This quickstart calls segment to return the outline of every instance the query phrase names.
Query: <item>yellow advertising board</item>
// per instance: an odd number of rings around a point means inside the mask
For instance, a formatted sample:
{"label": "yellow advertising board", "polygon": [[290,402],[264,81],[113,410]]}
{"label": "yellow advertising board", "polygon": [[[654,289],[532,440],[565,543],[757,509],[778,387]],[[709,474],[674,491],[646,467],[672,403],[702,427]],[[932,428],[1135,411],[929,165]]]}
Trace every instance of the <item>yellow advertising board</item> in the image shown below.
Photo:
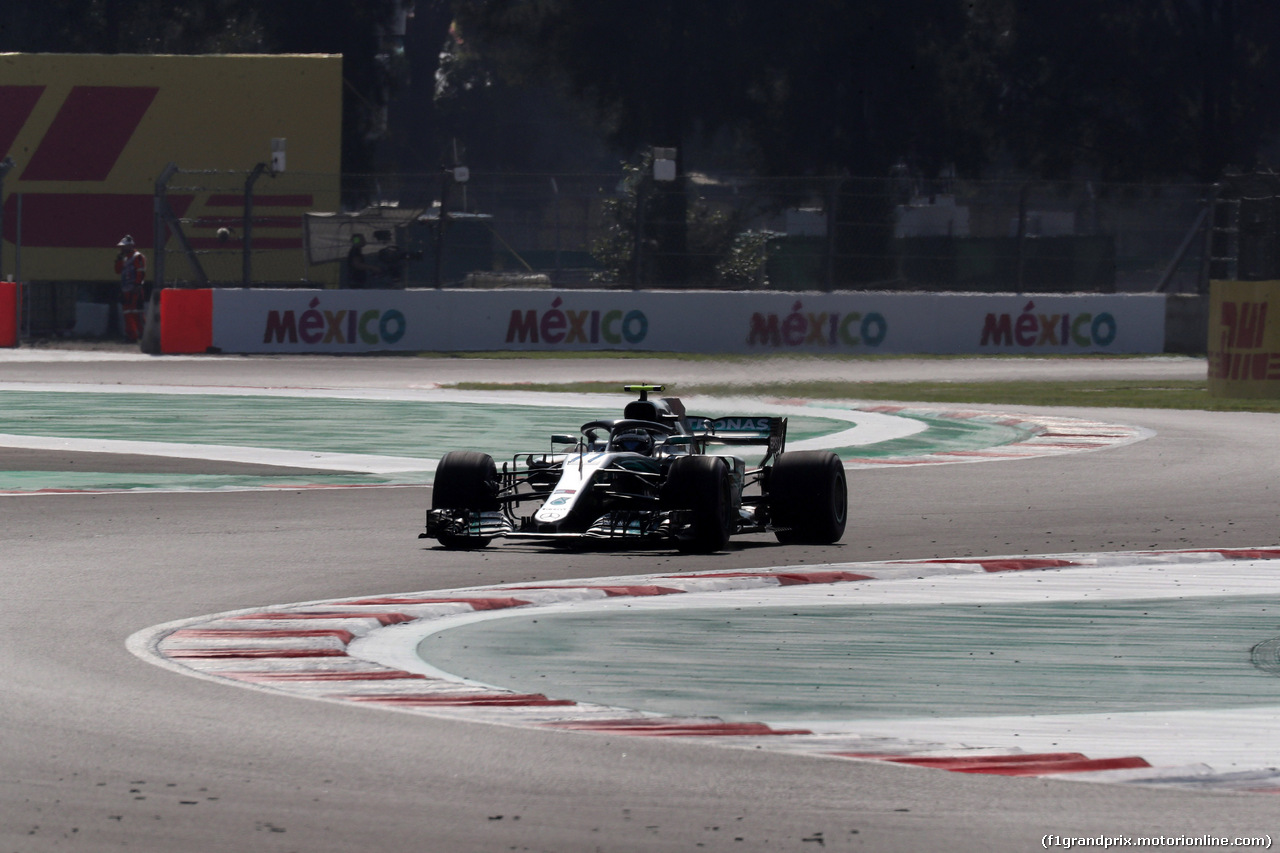
{"label": "yellow advertising board", "polygon": [[1280,398],[1280,281],[1211,281],[1210,286],[1210,307],[1208,337],[1208,389],[1212,396],[1242,398]]}
{"label": "yellow advertising board", "polygon": [[[191,245],[214,279],[239,277],[246,178],[259,163],[271,164],[273,140],[285,140],[285,170],[279,174],[265,173],[253,186],[252,268],[254,281],[298,281],[308,276],[303,247],[303,213],[339,209],[341,139],[342,57],[331,55],[216,55],[194,56],[0,54],[0,155],[14,162],[4,178],[3,277],[12,274],[18,261],[25,280],[112,280],[116,242],[128,233],[149,257],[156,240],[153,213],[156,180],[171,162],[180,170],[168,187],[167,198]],[[167,255],[166,266],[183,279],[190,268],[183,258]]]}

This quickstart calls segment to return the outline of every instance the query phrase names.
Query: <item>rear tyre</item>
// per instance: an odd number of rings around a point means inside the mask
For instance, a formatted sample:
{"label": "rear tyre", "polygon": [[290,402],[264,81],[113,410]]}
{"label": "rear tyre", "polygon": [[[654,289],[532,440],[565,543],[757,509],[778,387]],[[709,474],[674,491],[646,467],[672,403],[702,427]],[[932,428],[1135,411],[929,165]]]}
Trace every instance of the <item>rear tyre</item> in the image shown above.
{"label": "rear tyre", "polygon": [[[432,510],[496,511],[500,507],[497,499],[498,477],[495,462],[490,455],[472,451],[453,451],[444,456],[436,469],[432,497]],[[446,549],[467,550],[485,548],[492,538],[443,533],[436,538]]]}
{"label": "rear tyre", "polygon": [[664,508],[683,511],[690,524],[676,534],[676,548],[683,553],[712,553],[725,549],[732,531],[731,515],[732,510],[731,479],[728,467],[719,459],[712,456],[690,456],[677,458],[672,464],[662,495]]}
{"label": "rear tyre", "polygon": [[827,451],[800,451],[780,455],[769,473],[767,503],[777,539],[784,543],[809,544],[832,544],[843,538],[847,520],[847,485],[843,465],[837,454]]}

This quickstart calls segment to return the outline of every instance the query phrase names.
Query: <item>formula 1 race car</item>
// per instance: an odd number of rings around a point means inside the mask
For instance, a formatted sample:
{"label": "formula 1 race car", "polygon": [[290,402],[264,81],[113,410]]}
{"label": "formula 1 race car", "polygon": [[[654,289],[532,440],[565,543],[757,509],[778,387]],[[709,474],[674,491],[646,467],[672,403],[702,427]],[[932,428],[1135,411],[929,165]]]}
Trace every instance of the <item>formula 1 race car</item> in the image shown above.
{"label": "formula 1 race car", "polygon": [[[622,390],[640,395],[625,406],[622,419],[588,421],[578,435],[552,434],[550,451],[520,452],[499,468],[490,455],[472,451],[447,452],[436,469],[432,503],[421,538],[435,538],[447,549],[481,549],[498,537],[601,544],[672,543],[680,552],[709,553],[723,549],[733,534],[770,531],[783,543],[831,544],[842,538],[846,526],[847,494],[844,466],[836,453],[821,451],[784,452],[787,419],[767,416],[708,418],[688,415],[678,397],[649,398],[649,393],[665,390],[661,385],[628,385]],[[756,447],[751,467],[740,455],[709,452],[709,448]]]}

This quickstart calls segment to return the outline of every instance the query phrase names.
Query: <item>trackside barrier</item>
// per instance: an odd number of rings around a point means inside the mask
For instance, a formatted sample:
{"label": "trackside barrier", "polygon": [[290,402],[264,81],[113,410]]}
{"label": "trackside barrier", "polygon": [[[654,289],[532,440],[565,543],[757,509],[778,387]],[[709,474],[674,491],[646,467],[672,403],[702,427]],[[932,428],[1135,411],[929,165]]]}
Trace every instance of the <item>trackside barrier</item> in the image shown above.
{"label": "trackside barrier", "polygon": [[209,289],[163,289],[160,294],[160,352],[164,354],[188,354],[209,352],[213,345],[213,291]]}
{"label": "trackside barrier", "polygon": [[840,293],[574,290],[327,290],[218,288],[212,292],[211,330],[184,333],[183,352],[203,352],[206,336],[216,351],[230,353],[315,353],[495,351],[613,351],[780,355],[789,354],[1005,354],[1162,353],[1165,346],[1166,294],[1034,294],[844,292]]}
{"label": "trackside barrier", "polygon": [[290,290],[221,289],[166,290],[161,293],[161,353],[319,353],[491,351],[612,351],[761,354],[820,353],[843,354],[1136,354],[1165,352],[1166,300],[1165,294],[1123,294],[827,293],[532,290]]}
{"label": "trackside barrier", "polygon": [[21,310],[21,283],[9,281],[0,281],[0,347],[18,347]]}

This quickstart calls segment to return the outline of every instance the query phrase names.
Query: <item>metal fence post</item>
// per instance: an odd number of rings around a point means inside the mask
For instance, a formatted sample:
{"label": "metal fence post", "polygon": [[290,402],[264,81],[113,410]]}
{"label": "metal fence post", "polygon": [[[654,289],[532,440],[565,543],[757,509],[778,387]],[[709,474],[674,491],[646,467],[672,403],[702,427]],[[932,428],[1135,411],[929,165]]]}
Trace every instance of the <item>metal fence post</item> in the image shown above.
{"label": "metal fence post", "polygon": [[244,190],[243,219],[243,229],[242,286],[248,288],[251,284],[252,222],[253,224],[253,188],[256,181],[268,168],[267,164],[259,162],[254,168],[246,179]]}
{"label": "metal fence post", "polygon": [[1016,237],[1016,291],[1019,293],[1023,292],[1024,284],[1025,245],[1027,227],[1028,201],[1031,189],[1031,182],[1025,182],[1021,187],[1019,192]]}
{"label": "metal fence post", "polygon": [[[17,219],[15,245],[14,279],[22,283],[21,264],[23,220],[23,194],[18,192],[16,205]],[[31,337],[31,293],[29,284],[25,283],[19,285],[22,293],[22,304],[26,322],[26,337]]]}
{"label": "metal fence post", "polygon": [[443,285],[443,257],[445,245],[445,231],[447,219],[451,173],[447,167],[442,167],[440,173],[440,203],[434,236],[434,252],[433,285],[435,289],[441,289]]}
{"label": "metal fence post", "polygon": [[168,182],[178,170],[175,163],[170,161],[155,180],[153,202],[153,244],[154,266],[153,283],[156,291],[162,290],[165,285],[165,258],[168,234],[168,225],[166,215],[167,200],[165,196]]}
{"label": "metal fence post", "polygon": [[561,272],[562,267],[561,260],[561,198],[558,183],[553,175],[550,180],[553,196],[554,247],[554,268],[552,280],[552,284],[559,285],[562,279]]}
{"label": "metal fence post", "polygon": [[6,156],[3,160],[0,160],[0,278],[3,277],[3,247],[4,213],[3,200],[4,180],[5,176],[15,167],[15,163],[10,157]]}

